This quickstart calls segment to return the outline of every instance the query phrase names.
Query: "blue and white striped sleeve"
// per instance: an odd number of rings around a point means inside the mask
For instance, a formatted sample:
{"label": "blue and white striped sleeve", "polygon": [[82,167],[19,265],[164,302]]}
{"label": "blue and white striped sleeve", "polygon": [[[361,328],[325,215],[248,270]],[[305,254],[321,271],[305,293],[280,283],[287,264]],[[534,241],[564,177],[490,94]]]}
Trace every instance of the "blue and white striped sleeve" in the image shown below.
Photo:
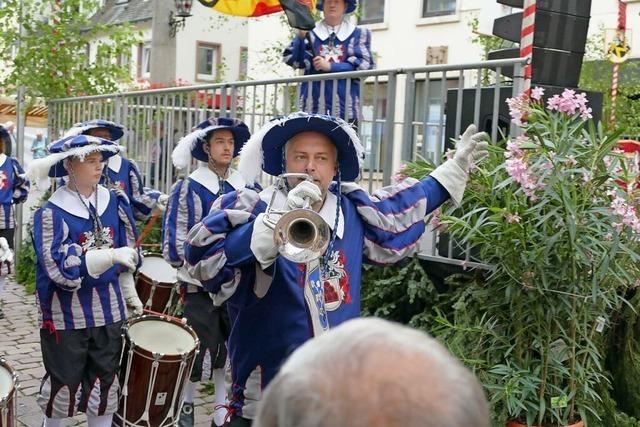
{"label": "blue and white striped sleeve", "polygon": [[50,208],[42,207],[35,212],[33,218],[33,243],[38,263],[49,279],[62,289],[70,291],[77,289],[81,286],[82,279],[87,273],[84,255],[81,246],[72,242],[69,236],[69,228],[65,221]]}
{"label": "blue and white striped sleeve", "polygon": [[201,218],[202,204],[199,198],[197,197],[189,184],[189,180],[185,178],[177,181],[172,188],[170,198],[164,215],[162,235],[163,255],[164,259],[173,266],[177,268],[181,267],[184,262],[184,242],[186,241],[188,232],[195,222],[195,218]]}
{"label": "blue and white striped sleeve", "polygon": [[[373,54],[371,50],[371,30],[363,28],[358,28],[349,43],[347,49],[348,56],[346,60],[356,71],[373,69],[375,67]],[[339,66],[338,64],[332,64],[332,71],[346,71],[344,70],[334,70],[334,65]]]}
{"label": "blue and white striped sleeve", "polygon": [[378,265],[394,264],[406,257],[414,254],[418,247],[419,240],[425,230],[424,216],[437,208],[449,198],[447,191],[434,178],[428,177],[419,181],[412,178],[408,178],[398,184],[380,189],[370,196],[360,187],[356,184],[351,183],[343,184],[342,191],[348,199],[353,202],[364,225],[364,253],[366,262]]}
{"label": "blue and white striped sleeve", "polygon": [[290,44],[283,52],[283,61],[288,65],[296,69],[302,69],[309,71],[311,68],[313,62],[313,58],[308,46],[308,41],[297,36],[296,35]]}
{"label": "blue and white striped sleeve", "polygon": [[143,186],[143,181],[138,167],[136,163],[130,160],[129,179],[129,187],[131,192],[130,197],[130,201],[134,217],[139,220],[146,220],[151,214],[154,207],[156,206],[158,198],[161,194],[159,191],[153,190]]}
{"label": "blue and white striped sleeve", "polygon": [[[234,278],[234,268],[243,262],[255,261],[250,250],[252,224],[257,215],[265,210],[266,205],[259,197],[259,193],[249,188],[240,191],[227,193],[215,201],[208,215],[191,229],[184,247],[185,253],[185,264],[191,276],[200,281],[205,289],[214,293],[218,292],[221,285]],[[241,257],[232,256],[228,258],[229,252],[233,254],[242,253]]]}
{"label": "blue and white striped sleeve", "polygon": [[25,172],[19,162],[16,159],[12,158],[14,174],[12,199],[14,204],[17,204],[25,202],[28,196],[30,188],[30,183],[25,176]]}
{"label": "blue and white striped sleeve", "polygon": [[138,252],[138,267],[140,266],[142,259],[139,246],[137,244],[137,240],[138,236],[135,221],[129,200],[122,190],[113,190],[116,194],[118,202],[118,216],[120,224],[119,231],[118,229],[120,246],[119,247],[127,246],[136,249]]}

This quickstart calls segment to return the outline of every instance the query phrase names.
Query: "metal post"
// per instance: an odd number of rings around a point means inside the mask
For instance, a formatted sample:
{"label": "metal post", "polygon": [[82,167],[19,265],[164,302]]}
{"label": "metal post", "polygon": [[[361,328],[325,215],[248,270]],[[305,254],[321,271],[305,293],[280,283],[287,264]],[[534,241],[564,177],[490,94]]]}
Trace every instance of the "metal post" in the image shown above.
{"label": "metal post", "polygon": [[403,136],[402,142],[401,161],[409,161],[413,160],[413,156],[415,144],[413,140],[414,133],[413,124],[415,112],[415,76],[413,72],[407,72],[406,79],[404,105]]}
{"label": "metal post", "polygon": [[391,181],[391,174],[393,166],[393,147],[395,119],[396,80],[396,75],[393,71],[388,73],[387,92],[387,105],[384,135],[385,149],[385,157],[383,175],[383,185],[389,185]]}

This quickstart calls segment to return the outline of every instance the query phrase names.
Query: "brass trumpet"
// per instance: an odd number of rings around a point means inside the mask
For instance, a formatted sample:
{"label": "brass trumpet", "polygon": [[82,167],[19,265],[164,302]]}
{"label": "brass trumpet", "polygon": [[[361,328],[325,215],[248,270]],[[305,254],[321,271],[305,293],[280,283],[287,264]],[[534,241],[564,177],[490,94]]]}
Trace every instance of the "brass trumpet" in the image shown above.
{"label": "brass trumpet", "polygon": [[[298,263],[307,263],[321,257],[327,249],[330,239],[330,231],[329,227],[319,214],[311,209],[309,199],[302,208],[290,211],[276,210],[273,206],[277,192],[282,188],[286,179],[291,178],[312,179],[309,175],[301,173],[284,173],[277,177],[274,191],[272,195],[266,212],[262,219],[266,226],[274,230],[274,242],[277,246],[280,254],[289,260]],[[276,221],[273,216],[280,216]]]}

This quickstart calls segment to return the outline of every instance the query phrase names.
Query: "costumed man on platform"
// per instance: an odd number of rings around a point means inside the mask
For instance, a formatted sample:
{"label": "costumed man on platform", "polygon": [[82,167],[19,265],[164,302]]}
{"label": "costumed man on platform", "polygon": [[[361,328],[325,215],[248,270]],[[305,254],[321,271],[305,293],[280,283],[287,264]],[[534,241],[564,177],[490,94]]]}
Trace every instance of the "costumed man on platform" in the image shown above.
{"label": "costumed man on platform", "polygon": [[[119,188],[128,196],[135,218],[142,221],[148,220],[155,208],[162,213],[165,209],[169,196],[150,188],[144,187],[142,177],[138,166],[134,161],[126,158],[119,153],[110,157],[101,183],[106,186]],[[123,137],[125,130],[124,126],[107,120],[96,119],[75,124],[64,136],[85,135],[90,135],[116,142]]]}
{"label": "costumed man on platform", "polygon": [[86,135],[65,137],[51,144],[49,156],[30,162],[26,175],[39,187],[46,187],[47,177],[58,178],[69,175],[67,185],[60,186],[33,216],[33,243],[37,259],[36,272],[36,295],[40,316],[40,338],[45,374],[37,401],[45,415],[44,427],[60,426],[63,420],[81,412],[86,413],[89,427],[109,427],[117,410],[119,389],[118,374],[122,345],[121,334],[128,307],[135,314],[142,314],[142,304],[136,293],[133,273],[141,260],[136,245],[135,224],[128,198],[120,191],[106,188],[99,184],[106,160],[119,151],[119,145],[109,140]]}
{"label": "costumed man on platform", "polygon": [[[425,216],[450,198],[458,204],[463,195],[471,165],[486,154],[486,133],[475,133],[475,126],[470,126],[461,137],[454,156],[422,180],[408,178],[398,184],[384,188],[370,195],[355,183],[361,172],[364,151],[358,136],[347,122],[330,116],[295,113],[289,116],[269,122],[251,138],[242,151],[239,169],[246,179],[253,180],[261,171],[276,177],[284,173],[305,173],[311,180],[286,178],[280,187],[270,186],[259,194],[249,189],[226,194],[215,203],[210,214],[190,231],[185,248],[187,267],[190,273],[212,291],[230,292],[228,283],[232,280],[234,293],[227,301],[232,328],[228,342],[233,386],[230,407],[232,415],[229,426],[247,426],[255,416],[262,390],[272,379],[288,354],[311,337],[360,314],[360,288],[362,264],[389,265],[414,254],[425,229]],[[283,212],[305,207],[308,202],[330,229],[328,247],[320,258],[306,264],[294,262],[279,254],[270,222],[275,222],[278,216],[271,212],[267,221],[266,208],[272,199],[270,208]]]}
{"label": "costumed man on platform", "polygon": [[[16,218],[15,205],[26,201],[30,188],[30,183],[25,177],[25,172],[17,159],[4,153],[5,149],[5,145],[11,143],[11,136],[8,130],[0,125],[0,252],[5,254],[0,256],[0,298],[1,298],[5,287],[6,275],[13,271],[13,250],[15,243],[15,236]],[[0,319],[5,318],[2,309],[0,306]]]}
{"label": "costumed man on platform", "polygon": [[[194,130],[179,141],[172,154],[173,165],[179,169],[186,169],[194,159],[207,163],[201,165],[186,178],[179,179],[173,187],[164,218],[163,235],[163,253],[165,260],[178,269],[178,280],[181,285],[184,298],[184,315],[200,339],[200,349],[185,392],[185,400],[179,422],[180,426],[194,426],[193,404],[196,387],[199,381],[213,379],[215,386],[215,406],[226,404],[225,368],[227,356],[226,342],[229,332],[229,320],[222,293],[212,300],[210,293],[184,268],[184,244],[189,230],[207,214],[215,200],[223,194],[243,189],[246,184],[241,174],[230,167],[231,163],[250,136],[249,128],[240,120],[228,118],[210,118],[197,126]],[[221,425],[225,414],[224,408],[217,408],[212,425]]]}
{"label": "costumed man on platform", "polygon": [[[354,12],[357,8],[357,0],[318,0],[317,9],[323,12],[324,19],[318,23],[312,32],[300,31],[283,53],[284,62],[295,69],[303,69],[305,75],[369,70],[374,68],[374,60],[371,48],[371,33],[368,29],[357,27],[344,15]],[[300,95],[301,110],[314,113],[329,114],[340,117],[353,124],[357,124],[360,99],[360,79],[342,79],[337,81],[337,100],[333,99],[334,81],[330,80],[312,82],[311,102],[308,98],[308,83],[302,83]],[[324,94],[320,93],[324,86]],[[310,101],[311,109],[307,108]]]}

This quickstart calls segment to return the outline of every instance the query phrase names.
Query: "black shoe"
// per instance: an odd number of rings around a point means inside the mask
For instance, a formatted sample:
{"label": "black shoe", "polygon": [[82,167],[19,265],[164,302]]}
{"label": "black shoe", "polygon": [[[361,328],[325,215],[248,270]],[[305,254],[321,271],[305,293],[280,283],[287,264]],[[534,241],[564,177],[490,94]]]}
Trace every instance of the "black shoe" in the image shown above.
{"label": "black shoe", "polygon": [[179,417],[178,427],[194,427],[194,408],[193,403],[184,403]]}
{"label": "black shoe", "polygon": [[6,318],[5,317],[4,313],[1,307],[0,310],[0,319]]}

